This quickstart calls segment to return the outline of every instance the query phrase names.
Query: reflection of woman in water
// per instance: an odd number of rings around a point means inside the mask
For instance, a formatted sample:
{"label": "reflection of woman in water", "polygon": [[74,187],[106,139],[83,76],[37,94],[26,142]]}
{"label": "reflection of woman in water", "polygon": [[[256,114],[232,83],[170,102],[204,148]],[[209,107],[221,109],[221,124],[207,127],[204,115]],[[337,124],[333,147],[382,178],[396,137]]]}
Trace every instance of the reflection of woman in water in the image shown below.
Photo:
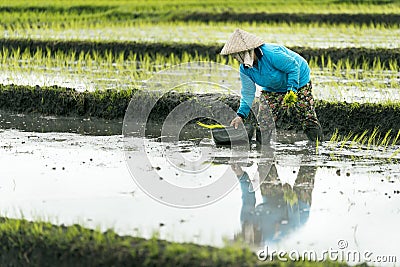
{"label": "reflection of woman in water", "polygon": [[235,164],[231,166],[239,180],[242,193],[242,206],[240,218],[242,227],[242,239],[247,243],[258,245],[263,245],[267,243],[277,242],[289,234],[303,225],[308,220],[311,203],[311,195],[313,187],[316,170],[316,166],[301,166],[293,189],[289,184],[281,185],[275,165],[265,169],[261,164],[258,169],[260,177],[266,177],[264,181],[261,185],[262,203],[256,206],[256,202],[255,193],[248,175],[239,165]]}
{"label": "reflection of woman in water", "polygon": [[258,243],[261,241],[254,239],[260,236],[254,232],[258,230],[255,226],[256,222],[255,208],[256,202],[255,193],[251,182],[249,177],[247,173],[243,171],[241,167],[237,163],[230,166],[237,176],[238,177],[242,194],[242,207],[240,217],[241,224],[242,230],[242,239],[247,243],[253,244],[254,243]]}

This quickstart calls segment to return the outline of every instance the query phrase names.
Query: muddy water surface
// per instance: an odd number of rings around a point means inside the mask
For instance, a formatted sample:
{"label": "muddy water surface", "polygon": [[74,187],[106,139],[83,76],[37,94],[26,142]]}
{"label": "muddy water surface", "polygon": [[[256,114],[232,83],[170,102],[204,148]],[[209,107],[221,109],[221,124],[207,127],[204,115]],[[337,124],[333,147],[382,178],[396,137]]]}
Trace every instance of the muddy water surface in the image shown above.
{"label": "muddy water surface", "polygon": [[[381,154],[391,156],[374,157],[362,150],[335,148],[328,142],[324,143],[317,150],[305,142],[302,135],[278,136],[274,160],[269,168],[263,168],[256,150],[250,152],[250,162],[232,161],[230,149],[213,147],[211,141],[207,144],[210,152],[216,155],[202,178],[200,173],[198,181],[182,181],[172,173],[170,181],[183,187],[208,185],[216,181],[208,177],[222,171],[231,176],[237,183],[223,198],[201,208],[183,209],[162,204],[145,194],[134,181],[128,170],[124,155],[123,137],[119,135],[102,135],[92,136],[73,133],[37,132],[1,127],[0,134],[1,177],[0,182],[0,210],[3,215],[33,219],[44,219],[60,224],[80,223],[88,227],[113,228],[119,233],[148,237],[157,232],[161,238],[180,242],[187,241],[218,246],[236,241],[247,244],[256,251],[267,246],[269,250],[298,251],[315,250],[321,258],[323,252],[330,249],[344,252],[372,252],[372,258],[383,255],[400,256],[398,249],[400,214],[400,169],[396,157],[391,154],[396,148]],[[195,159],[199,144],[185,140],[177,143],[165,144],[177,154],[182,153]],[[161,149],[159,154],[153,152],[159,172],[169,168],[167,161],[161,160],[165,151]],[[145,141],[156,147],[159,142],[154,139]],[[266,177],[260,187],[258,183],[261,176]],[[167,178],[171,175],[164,171],[163,176]],[[246,172],[251,179],[243,178]]]}

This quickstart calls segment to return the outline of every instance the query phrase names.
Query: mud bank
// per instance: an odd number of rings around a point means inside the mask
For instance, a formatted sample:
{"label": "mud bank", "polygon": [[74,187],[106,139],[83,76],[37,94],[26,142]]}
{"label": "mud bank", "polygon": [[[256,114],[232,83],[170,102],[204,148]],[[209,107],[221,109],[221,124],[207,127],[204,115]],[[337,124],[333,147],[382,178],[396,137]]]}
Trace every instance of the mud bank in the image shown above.
{"label": "mud bank", "polygon": [[189,243],[173,243],[153,238],[149,240],[126,236],[120,236],[110,230],[104,233],[84,228],[79,225],[67,226],[58,226],[47,223],[1,218],[0,223],[0,238],[1,242],[0,251],[0,265],[5,266],[127,266],[255,266],[258,258],[249,250],[236,247],[217,248],[206,246],[201,246]]}
{"label": "mud bank", "polygon": [[279,23],[315,23],[338,24],[371,24],[398,25],[400,20],[400,14],[317,14],[295,13],[265,13],[267,12],[251,13],[242,12],[240,13],[229,12],[217,13],[195,12],[187,14],[175,16],[171,19],[179,21],[190,21],[213,22],[255,22],[272,23],[270,22]]}
{"label": "mud bank", "polygon": [[78,92],[73,89],[55,86],[42,88],[38,86],[34,87],[11,85],[0,85],[0,108],[7,110],[18,112],[27,113],[33,112],[48,115],[73,116],[78,116],[95,117],[107,119],[123,118],[127,106],[134,91],[132,90],[108,90],[92,92]]}
{"label": "mud bank", "polygon": [[[188,53],[193,56],[197,55],[206,56],[211,60],[215,60],[222,48],[222,45],[207,45],[184,43],[153,43],[131,42],[101,42],[79,41],[50,41],[38,40],[16,39],[3,39],[0,39],[0,47],[10,50],[20,48],[21,52],[28,48],[32,54],[39,48],[43,51],[50,50],[53,54],[57,51],[64,51],[62,52],[75,51],[78,55],[81,51],[86,53],[95,51],[103,56],[106,52],[111,52],[118,55],[124,53],[125,59],[128,57],[130,52],[141,54],[147,53],[154,58],[157,54],[167,56],[173,54],[179,57],[184,53]],[[318,64],[321,63],[321,57],[328,58],[329,56],[334,64],[339,60],[348,59],[352,62],[362,62],[367,59],[371,68],[375,59],[379,59],[384,67],[389,67],[389,60],[396,61],[400,66],[400,49],[374,48],[324,48],[288,47],[300,54],[307,60],[314,58],[318,58]]]}
{"label": "mud bank", "polygon": [[[250,250],[239,246],[229,246],[222,248],[196,245],[191,243],[177,243],[160,240],[156,238],[146,239],[128,236],[120,236],[111,230],[104,232],[88,229],[79,225],[65,226],[59,226],[48,223],[11,219],[2,217],[0,221],[0,238],[1,242],[0,251],[0,262],[2,266],[38,266],[42,267],[49,266],[216,266],[286,266],[285,262],[280,262],[276,260],[262,264]],[[308,266],[348,266],[346,263],[326,262],[309,262]],[[303,266],[304,262],[300,261],[290,262],[290,266]]]}
{"label": "mud bank", "polygon": [[[73,89],[63,88],[57,86],[44,88],[12,85],[0,85],[0,109],[23,113],[35,113],[47,115],[94,117],[99,118],[117,120],[123,119],[132,96],[139,98],[142,106],[146,107],[151,101],[152,93],[138,90],[110,90],[90,92],[78,92]],[[385,104],[333,103],[319,100],[316,104],[316,112],[327,136],[337,131],[341,134],[356,133],[360,134],[367,130],[371,132],[377,127],[382,134],[390,130],[394,136],[400,129],[400,105],[395,103],[389,105]],[[200,94],[188,93],[166,92],[157,102],[149,116],[148,122],[159,123],[163,122],[173,109],[184,102],[194,107],[188,111],[198,115],[197,102],[208,103],[213,115],[220,112],[216,103],[223,103],[234,110],[238,108],[239,100],[237,96],[214,94]],[[300,130],[298,123],[291,121],[292,117],[288,116],[276,127],[286,129]],[[136,114],[140,114],[140,109],[137,110]]]}

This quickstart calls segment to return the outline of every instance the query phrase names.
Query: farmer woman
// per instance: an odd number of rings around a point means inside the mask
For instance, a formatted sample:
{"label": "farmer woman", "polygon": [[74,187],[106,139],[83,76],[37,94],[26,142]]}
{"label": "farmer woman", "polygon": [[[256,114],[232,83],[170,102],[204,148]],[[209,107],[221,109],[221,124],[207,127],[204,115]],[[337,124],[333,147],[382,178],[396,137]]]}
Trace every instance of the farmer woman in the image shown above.
{"label": "farmer woman", "polygon": [[298,120],[307,136],[310,141],[322,140],[323,136],[321,127],[316,115],[314,107],[314,102],[312,94],[312,85],[310,79],[310,69],[305,59],[298,54],[281,45],[264,43],[262,39],[238,28],[230,37],[221,51],[221,55],[231,55],[240,62],[241,95],[240,106],[237,112],[237,117],[232,120],[231,125],[237,128],[249,114],[255,96],[256,88],[256,84],[262,87],[258,117],[261,131],[266,131],[272,127],[268,121],[272,121],[268,116],[268,107],[271,111],[274,124],[284,113],[288,111]]}

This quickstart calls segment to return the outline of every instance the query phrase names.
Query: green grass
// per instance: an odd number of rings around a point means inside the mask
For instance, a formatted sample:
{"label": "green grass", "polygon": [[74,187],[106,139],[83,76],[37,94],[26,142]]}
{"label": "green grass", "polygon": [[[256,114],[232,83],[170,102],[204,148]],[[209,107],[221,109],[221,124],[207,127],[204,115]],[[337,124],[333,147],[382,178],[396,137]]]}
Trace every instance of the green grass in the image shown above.
{"label": "green grass", "polygon": [[159,240],[156,234],[150,239],[127,236],[120,236],[111,230],[104,232],[88,229],[79,225],[65,226],[59,226],[44,222],[32,222],[22,219],[10,219],[2,217],[0,221],[0,265],[5,266],[38,266],[42,267],[51,266],[170,266],[176,267],[181,266],[230,266],[234,267],[259,266],[349,266],[343,263],[328,261],[324,262],[290,261],[286,262],[274,261],[259,261],[253,252],[239,244],[226,246],[222,248],[196,245],[191,243],[176,243]]}
{"label": "green grass", "polygon": [[155,236],[148,240],[140,238],[125,236],[120,236],[110,230],[103,233],[97,230],[86,229],[78,225],[68,226],[57,226],[44,222],[37,222],[33,223],[25,220],[20,220],[0,218],[0,264],[10,266],[141,266],[255,266],[257,259],[251,251],[238,247],[226,247],[221,249],[187,243],[185,244],[173,243],[160,240]]}

